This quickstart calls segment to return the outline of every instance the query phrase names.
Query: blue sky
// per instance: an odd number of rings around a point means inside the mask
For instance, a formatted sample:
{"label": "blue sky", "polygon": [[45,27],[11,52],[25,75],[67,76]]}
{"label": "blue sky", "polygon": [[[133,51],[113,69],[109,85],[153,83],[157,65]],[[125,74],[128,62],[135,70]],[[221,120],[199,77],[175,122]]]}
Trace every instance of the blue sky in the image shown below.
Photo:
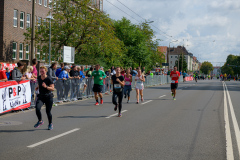
{"label": "blue sky", "polygon": [[[170,42],[175,39],[179,41],[171,44],[171,46],[183,45],[198,58],[201,62],[206,61],[212,62],[214,66],[224,64],[219,62],[225,62],[227,57],[229,54],[240,55],[240,0],[104,0],[104,11],[108,13],[110,17],[117,20],[126,17],[136,24],[144,21],[144,20],[132,12],[120,3],[121,2],[145,19],[153,21],[155,22],[151,24],[159,29],[155,29],[152,25],[152,29],[156,31],[156,38],[164,40],[159,44],[163,46],[168,46]],[[113,4],[122,10],[128,14],[124,13],[112,5]],[[112,4],[108,3],[107,1],[111,2]]]}

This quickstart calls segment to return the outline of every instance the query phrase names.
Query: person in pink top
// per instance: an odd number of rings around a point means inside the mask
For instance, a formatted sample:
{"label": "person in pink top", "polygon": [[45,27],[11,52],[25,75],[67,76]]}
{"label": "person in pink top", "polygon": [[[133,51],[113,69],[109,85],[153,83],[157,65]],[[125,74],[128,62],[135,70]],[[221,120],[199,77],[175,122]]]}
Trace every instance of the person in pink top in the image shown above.
{"label": "person in pink top", "polygon": [[127,95],[128,96],[128,100],[127,103],[131,102],[130,101],[130,93],[132,89],[131,86],[132,79],[132,75],[129,73],[131,72],[130,69],[127,69],[126,74],[124,76],[125,81],[124,92],[124,97],[125,99]]}
{"label": "person in pink top", "polygon": [[32,61],[32,66],[33,68],[31,74],[32,72],[32,76],[30,76],[36,80],[33,80],[32,79],[31,84],[32,98],[32,102],[34,98],[34,93],[37,82],[36,79],[37,79],[38,73],[37,68],[36,70],[37,61],[38,60],[34,59]]}

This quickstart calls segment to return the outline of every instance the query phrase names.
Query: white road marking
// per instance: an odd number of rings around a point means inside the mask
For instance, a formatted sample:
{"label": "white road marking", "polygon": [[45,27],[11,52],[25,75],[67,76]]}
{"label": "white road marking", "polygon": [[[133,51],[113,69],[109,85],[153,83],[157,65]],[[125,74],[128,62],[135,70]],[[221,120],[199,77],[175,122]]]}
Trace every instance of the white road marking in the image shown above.
{"label": "white road marking", "polygon": [[150,101],[147,101],[143,103],[140,104],[142,105],[147,104],[148,103],[152,101],[153,100],[148,100]]}
{"label": "white road marking", "polygon": [[81,129],[80,128],[76,128],[76,129],[71,130],[67,132],[61,134],[48,139],[42,141],[26,147],[30,148],[33,148],[40,145],[48,142],[61,137],[69,134],[77,131]]}
{"label": "white road marking", "polygon": [[226,82],[223,82],[225,86],[228,99],[230,110],[231,115],[232,119],[235,132],[235,134],[237,142],[238,149],[238,153],[240,156],[240,132],[238,123],[236,117],[233,107],[230,95],[229,94],[227,86],[225,83]]}
{"label": "white road marking", "polygon": [[[119,114],[117,113],[114,114],[109,116],[110,117],[104,117],[106,118],[110,118],[114,116],[117,116]],[[125,110],[121,111],[121,113],[123,113],[127,111],[128,110]]]}
{"label": "white road marking", "polygon": [[233,160],[234,158],[233,154],[232,141],[230,128],[229,121],[228,111],[227,102],[226,93],[224,84],[223,83],[224,95],[224,118],[225,124],[226,140],[226,152],[227,160]]}
{"label": "white road marking", "polygon": [[162,98],[166,96],[167,95],[163,95],[158,98]]}

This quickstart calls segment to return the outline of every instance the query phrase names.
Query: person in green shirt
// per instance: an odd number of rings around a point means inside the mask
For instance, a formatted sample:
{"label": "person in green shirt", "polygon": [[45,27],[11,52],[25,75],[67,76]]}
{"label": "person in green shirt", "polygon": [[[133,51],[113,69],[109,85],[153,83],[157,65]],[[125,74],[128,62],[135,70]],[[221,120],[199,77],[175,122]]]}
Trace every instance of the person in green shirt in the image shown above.
{"label": "person in green shirt", "polygon": [[89,70],[88,65],[86,65],[84,71],[85,73]]}
{"label": "person in green shirt", "polygon": [[103,86],[103,81],[106,77],[105,73],[103,72],[105,71],[100,70],[100,66],[98,63],[95,67],[96,70],[92,72],[92,78],[94,81],[93,91],[95,96],[96,102],[95,106],[96,105],[99,105],[98,96],[99,94],[100,100],[101,98],[100,104],[103,104],[102,94]]}

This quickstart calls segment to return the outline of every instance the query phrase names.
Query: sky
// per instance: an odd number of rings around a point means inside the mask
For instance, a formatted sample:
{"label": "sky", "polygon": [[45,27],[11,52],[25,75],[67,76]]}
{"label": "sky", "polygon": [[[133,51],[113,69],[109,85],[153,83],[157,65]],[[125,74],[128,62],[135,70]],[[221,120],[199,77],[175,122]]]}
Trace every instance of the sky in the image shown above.
{"label": "sky", "polygon": [[197,57],[200,62],[209,61],[215,66],[223,65],[226,59],[229,54],[240,55],[240,0],[103,0],[103,10],[113,19],[118,20],[124,17],[128,18],[132,23],[137,24],[146,21],[154,21],[151,26],[155,33],[157,39],[162,39],[159,43],[160,46],[172,46],[176,47],[179,45],[184,45],[189,52],[193,53],[193,55]]}

